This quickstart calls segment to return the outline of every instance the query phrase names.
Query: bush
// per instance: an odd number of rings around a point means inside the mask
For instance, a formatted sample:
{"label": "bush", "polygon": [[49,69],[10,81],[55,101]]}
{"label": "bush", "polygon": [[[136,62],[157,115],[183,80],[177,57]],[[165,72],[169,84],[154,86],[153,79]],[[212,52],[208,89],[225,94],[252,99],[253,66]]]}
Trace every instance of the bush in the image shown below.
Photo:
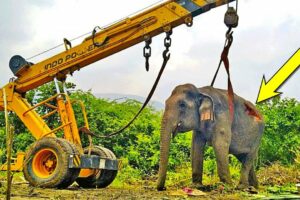
{"label": "bush", "polygon": [[279,162],[275,162],[269,166],[264,167],[258,171],[258,179],[260,180],[260,184],[265,185],[272,185],[270,186],[279,185],[286,185],[287,183],[291,183],[295,184],[300,182],[300,169],[295,166],[282,166]]}
{"label": "bush", "polygon": [[294,99],[286,99],[274,98],[274,99],[258,105],[259,108],[263,114],[265,121],[265,128],[263,137],[259,152],[259,165],[269,164],[276,161],[280,161],[281,163],[286,165],[293,164],[295,157],[295,153],[300,145],[300,103]]}

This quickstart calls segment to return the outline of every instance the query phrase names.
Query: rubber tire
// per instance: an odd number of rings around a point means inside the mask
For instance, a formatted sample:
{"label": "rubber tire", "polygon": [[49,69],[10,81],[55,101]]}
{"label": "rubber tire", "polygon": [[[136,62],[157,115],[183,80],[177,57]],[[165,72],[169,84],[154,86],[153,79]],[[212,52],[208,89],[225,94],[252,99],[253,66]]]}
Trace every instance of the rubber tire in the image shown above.
{"label": "rubber tire", "polygon": [[[30,147],[25,156],[23,172],[25,178],[29,183],[31,185],[36,187],[51,188],[65,188],[74,182],[72,174],[76,173],[78,177],[79,169],[73,169],[69,168],[69,158],[75,151],[72,146],[67,140],[59,138],[46,137],[37,141]],[[54,151],[57,155],[57,165],[55,171],[47,178],[42,178],[37,176],[33,171],[32,167],[32,163],[34,155],[42,149],[50,149]]]}
{"label": "rubber tire", "polygon": [[[109,170],[104,169],[100,170],[95,170],[94,174],[88,177],[81,178],[77,178],[76,182],[78,183],[80,187],[87,188],[104,188],[111,184],[117,175],[118,171],[119,170]],[[91,150],[91,155],[97,155],[103,158],[116,159],[116,157],[113,152],[106,148],[97,146],[93,146]],[[88,154],[88,148],[85,148],[84,151],[85,154]]]}
{"label": "rubber tire", "polygon": [[[60,185],[56,187],[58,188],[66,188],[74,183],[78,176],[80,172],[80,169],[75,168],[71,168],[69,171],[68,177],[60,184],[58,184]],[[67,141],[68,144],[72,150],[73,153],[71,154],[76,155],[80,155],[80,153],[78,149],[75,144],[73,144]],[[62,140],[66,140],[65,141],[67,140],[59,138]]]}

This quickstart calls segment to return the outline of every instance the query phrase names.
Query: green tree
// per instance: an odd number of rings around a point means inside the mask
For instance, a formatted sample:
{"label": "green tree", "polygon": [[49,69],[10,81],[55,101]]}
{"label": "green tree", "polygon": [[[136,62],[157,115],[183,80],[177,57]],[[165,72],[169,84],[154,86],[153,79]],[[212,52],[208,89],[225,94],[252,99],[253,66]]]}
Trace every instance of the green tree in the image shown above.
{"label": "green tree", "polygon": [[268,164],[275,161],[279,161],[283,164],[291,164],[294,162],[295,154],[300,145],[300,103],[295,99],[287,99],[273,98],[273,100],[264,102],[264,103],[257,105],[263,114],[265,122],[265,128],[259,153],[259,164]]}

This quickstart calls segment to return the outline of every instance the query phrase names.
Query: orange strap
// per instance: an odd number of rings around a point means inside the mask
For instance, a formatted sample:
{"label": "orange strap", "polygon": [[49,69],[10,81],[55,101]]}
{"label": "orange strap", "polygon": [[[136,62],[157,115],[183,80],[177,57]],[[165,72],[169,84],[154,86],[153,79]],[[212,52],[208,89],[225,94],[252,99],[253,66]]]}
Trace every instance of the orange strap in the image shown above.
{"label": "orange strap", "polygon": [[225,46],[221,55],[221,60],[224,64],[228,77],[228,101],[230,116],[232,122],[234,118],[234,96],[233,89],[230,77],[230,73],[229,71],[230,65],[228,57],[229,50],[232,44],[233,40],[232,32],[231,31],[230,33],[231,29],[229,29],[226,35],[227,39],[227,43]]}

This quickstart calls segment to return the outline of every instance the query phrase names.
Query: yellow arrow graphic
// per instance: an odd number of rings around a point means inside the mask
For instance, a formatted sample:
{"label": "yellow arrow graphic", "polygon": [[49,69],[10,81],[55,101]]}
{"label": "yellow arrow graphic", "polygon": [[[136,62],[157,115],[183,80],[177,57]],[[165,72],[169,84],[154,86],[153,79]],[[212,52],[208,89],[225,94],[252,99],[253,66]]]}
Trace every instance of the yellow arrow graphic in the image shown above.
{"label": "yellow arrow graphic", "polygon": [[258,103],[274,97],[281,94],[282,93],[275,91],[278,89],[284,84],[299,67],[300,65],[300,47],[293,55],[273,76],[267,83],[264,75],[262,81],[260,88],[258,96],[256,103]]}

